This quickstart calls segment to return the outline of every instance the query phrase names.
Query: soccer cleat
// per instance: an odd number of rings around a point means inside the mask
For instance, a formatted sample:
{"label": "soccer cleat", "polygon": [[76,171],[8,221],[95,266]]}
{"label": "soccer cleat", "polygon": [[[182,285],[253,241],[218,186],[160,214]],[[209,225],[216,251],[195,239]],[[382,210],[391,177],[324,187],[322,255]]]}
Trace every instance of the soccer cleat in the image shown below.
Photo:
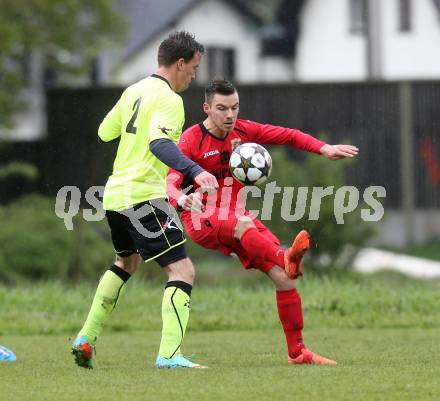
{"label": "soccer cleat", "polygon": [[76,338],[72,346],[71,352],[75,358],[75,362],[78,366],[83,367],[89,369],[93,369],[94,365],[93,356],[94,352],[96,355],[96,350],[94,345],[92,345],[86,336],[81,336]]}
{"label": "soccer cleat", "polygon": [[198,364],[194,363],[179,353],[171,358],[165,358],[158,355],[156,362],[156,367],[160,369],[164,369],[185,368],[192,368],[205,369],[208,367]]}
{"label": "soccer cleat", "polygon": [[9,349],[1,345],[0,346],[0,362],[15,362],[17,359],[14,353]]}
{"label": "soccer cleat", "polygon": [[288,363],[291,364],[306,364],[327,365],[336,365],[337,363],[336,361],[326,358],[314,353],[306,348],[303,348],[300,355],[295,358],[288,357]]}
{"label": "soccer cleat", "polygon": [[295,279],[302,275],[302,260],[303,256],[307,251],[310,247],[310,237],[309,233],[305,230],[301,230],[297,235],[294,240],[290,248],[286,250],[284,254],[285,270],[289,278]]}

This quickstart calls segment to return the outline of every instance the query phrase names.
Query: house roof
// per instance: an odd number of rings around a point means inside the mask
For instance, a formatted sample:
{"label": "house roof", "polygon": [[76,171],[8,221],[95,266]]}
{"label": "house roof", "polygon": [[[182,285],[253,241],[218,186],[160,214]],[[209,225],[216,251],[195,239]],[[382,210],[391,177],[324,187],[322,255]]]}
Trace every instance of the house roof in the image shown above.
{"label": "house roof", "polygon": [[[119,0],[119,6],[122,12],[126,14],[128,21],[128,31],[126,43],[123,49],[123,54],[124,58],[129,58],[135,55],[138,51],[142,49],[161,32],[171,27],[187,12],[199,4],[208,0]],[[250,11],[240,0],[219,0],[233,7],[239,12],[258,26],[262,23],[261,19]]]}

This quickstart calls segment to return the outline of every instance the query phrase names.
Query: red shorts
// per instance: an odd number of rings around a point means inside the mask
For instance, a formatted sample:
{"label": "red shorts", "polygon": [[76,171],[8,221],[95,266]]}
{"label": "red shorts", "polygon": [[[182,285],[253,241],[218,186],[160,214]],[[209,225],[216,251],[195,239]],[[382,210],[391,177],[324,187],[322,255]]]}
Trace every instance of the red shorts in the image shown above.
{"label": "red shorts", "polygon": [[[230,211],[227,220],[218,220],[218,211],[209,217],[201,217],[192,221],[191,214],[186,212],[182,213],[181,218],[183,224],[188,235],[191,240],[204,248],[218,250],[225,255],[236,254],[245,269],[256,268],[266,273],[273,267],[273,263],[263,260],[257,260],[244,249],[239,241],[234,238],[234,232],[235,226],[238,220],[233,211]],[[253,222],[260,233],[276,244],[280,245],[279,239],[259,220],[252,214],[246,211],[242,215],[252,218]]]}

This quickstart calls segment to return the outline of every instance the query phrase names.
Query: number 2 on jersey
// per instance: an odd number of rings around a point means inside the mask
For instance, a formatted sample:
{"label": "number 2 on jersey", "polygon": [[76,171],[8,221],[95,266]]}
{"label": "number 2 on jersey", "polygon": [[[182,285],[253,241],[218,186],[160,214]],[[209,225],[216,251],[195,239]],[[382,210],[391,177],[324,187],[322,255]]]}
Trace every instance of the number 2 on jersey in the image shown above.
{"label": "number 2 on jersey", "polygon": [[137,127],[134,125],[136,121],[140,105],[141,101],[141,98],[138,98],[135,102],[133,106],[134,113],[133,114],[130,120],[127,125],[126,130],[127,133],[136,134],[137,130]]}

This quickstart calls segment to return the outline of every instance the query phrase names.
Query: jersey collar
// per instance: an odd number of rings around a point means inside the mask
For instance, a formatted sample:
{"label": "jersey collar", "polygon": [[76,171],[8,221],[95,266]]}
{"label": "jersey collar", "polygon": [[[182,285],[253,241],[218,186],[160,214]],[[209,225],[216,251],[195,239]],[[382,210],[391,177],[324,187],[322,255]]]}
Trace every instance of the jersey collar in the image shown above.
{"label": "jersey collar", "polygon": [[199,125],[202,132],[203,136],[209,135],[216,139],[220,141],[225,141],[229,134],[229,131],[224,138],[219,137],[212,133],[204,126],[203,122],[199,123]]}
{"label": "jersey collar", "polygon": [[162,80],[167,83],[170,88],[171,90],[172,88],[168,80],[165,78],[157,74],[152,74],[151,77],[157,78]]}

